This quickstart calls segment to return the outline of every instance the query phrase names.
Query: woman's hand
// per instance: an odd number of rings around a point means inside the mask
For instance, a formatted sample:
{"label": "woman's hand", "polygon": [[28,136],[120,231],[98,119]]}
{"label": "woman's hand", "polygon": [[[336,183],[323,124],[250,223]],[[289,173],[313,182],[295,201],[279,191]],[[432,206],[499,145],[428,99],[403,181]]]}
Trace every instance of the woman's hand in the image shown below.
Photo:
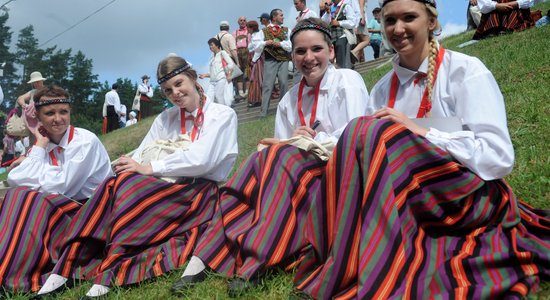
{"label": "woman's hand", "polygon": [[296,128],[293,133],[293,136],[297,136],[299,135],[308,137],[313,138],[315,137],[316,133],[312,128],[305,126],[301,126],[297,128]]}
{"label": "woman's hand", "polygon": [[427,134],[428,130],[416,124],[403,113],[394,109],[388,107],[384,107],[376,112],[372,116],[381,119],[387,119],[399,124],[401,124],[414,133],[421,136],[425,136]]}
{"label": "woman's hand", "polygon": [[34,135],[36,140],[36,144],[35,145],[42,148],[46,148],[50,140],[48,134],[48,133],[43,126],[39,123],[38,126],[34,127],[29,127],[29,131]]}
{"label": "woman's hand", "polygon": [[272,145],[276,144],[280,142],[280,140],[275,138],[265,138],[259,141],[261,142],[258,143],[265,145]]}
{"label": "woman's hand", "polygon": [[117,175],[124,172],[131,172],[138,173],[144,175],[152,175],[153,173],[152,167],[150,164],[144,165],[138,163],[130,157],[122,155],[114,166],[114,171]]}

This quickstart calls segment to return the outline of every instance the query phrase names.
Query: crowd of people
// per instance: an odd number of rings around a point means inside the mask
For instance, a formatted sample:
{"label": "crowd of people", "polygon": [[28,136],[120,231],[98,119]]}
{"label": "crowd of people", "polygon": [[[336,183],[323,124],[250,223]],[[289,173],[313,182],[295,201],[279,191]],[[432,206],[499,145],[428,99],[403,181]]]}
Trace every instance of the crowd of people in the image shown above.
{"label": "crowd of people", "polygon": [[[201,74],[200,78],[210,78],[208,94],[215,102],[231,106],[245,98],[249,107],[261,106],[260,116],[267,116],[271,98],[283,97],[288,89],[289,74],[292,74],[294,85],[300,82],[302,75],[297,67],[288,68],[291,61],[291,44],[289,37],[292,28],[284,26],[284,12],[280,9],[275,9],[268,13],[262,13],[259,18],[259,23],[254,20],[249,21],[243,16],[239,17],[237,30],[231,31],[229,21],[221,21],[220,32],[207,42],[213,54],[209,64],[209,73]],[[374,18],[368,22],[366,15],[366,0],[338,0],[321,3],[318,12],[307,7],[306,0],[293,0],[298,15],[295,22],[314,17],[318,17],[330,24],[331,42],[335,48],[335,58],[330,61],[340,68],[352,69],[355,62],[365,60],[364,49],[370,45],[374,51],[374,59],[379,58],[381,46],[383,49],[379,17],[380,8],[376,7],[373,11]],[[243,74],[234,75],[237,69]]]}
{"label": "crowd of people", "polygon": [[[174,294],[184,294],[215,271],[228,279],[228,295],[235,297],[261,282],[273,269],[295,270],[293,297],[300,299],[473,298],[477,299],[524,298],[537,289],[540,281],[550,279],[550,211],[533,208],[518,199],[503,178],[513,170],[514,151],[508,130],[503,96],[492,74],[479,59],[443,48],[434,37],[440,29],[436,0],[381,0],[378,12],[382,31],[395,52],[391,69],[369,92],[360,74],[337,61],[350,56],[346,22],[352,13],[345,2],[334,0],[331,5],[323,5],[324,17],[301,18],[293,29],[285,28],[283,10],[273,9],[263,31],[257,24],[248,28],[255,64],[262,60],[262,97],[271,95],[276,78],[285,74],[291,59],[301,79],[287,91],[279,78],[282,98],[277,108],[274,137],[265,138],[223,186],[238,156],[236,112],[218,98],[235,79],[236,67],[244,67],[237,51],[228,50],[225,30],[208,41],[212,56],[209,73],[198,74],[185,59],[172,53],[157,63],[156,78],[161,94],[174,105],[160,113],[134,153],[111,162],[103,145],[93,133],[71,124],[71,97],[63,88],[52,85],[38,85],[24,102],[32,145],[8,173],[9,190],[0,203],[0,286],[7,291],[31,291],[42,297],[58,291],[80,279],[94,283],[85,295],[90,298],[104,297],[113,287],[139,283],[185,266],[182,276],[170,288]],[[116,103],[116,83],[105,98],[108,122],[118,123],[121,110]],[[238,95],[255,94],[253,82],[236,83]],[[213,84],[206,92],[196,80],[209,77]],[[33,74],[30,82],[45,81],[41,74]]]}

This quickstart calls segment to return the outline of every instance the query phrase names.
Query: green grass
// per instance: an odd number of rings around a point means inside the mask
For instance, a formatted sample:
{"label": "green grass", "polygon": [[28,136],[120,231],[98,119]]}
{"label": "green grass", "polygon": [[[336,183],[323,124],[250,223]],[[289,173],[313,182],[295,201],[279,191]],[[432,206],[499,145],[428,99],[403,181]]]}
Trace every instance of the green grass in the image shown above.
{"label": "green grass", "polygon": [[[550,138],[550,107],[549,101],[550,71],[550,26],[488,39],[463,49],[457,49],[457,45],[470,39],[474,32],[468,32],[447,38],[441,43],[445,48],[462,52],[480,58],[492,72],[500,86],[505,99],[510,132],[516,153],[516,163],[513,173],[506,178],[519,198],[537,207],[550,209],[550,153],[548,149]],[[227,299],[226,280],[218,275],[212,274],[207,281],[198,285],[180,297],[170,296],[169,287],[181,274],[179,270],[162,277],[129,287],[114,289],[106,299]],[[146,133],[152,121],[152,117],[135,126],[116,131],[101,138],[113,159],[135,148]],[[273,135],[274,116],[245,124],[239,126],[239,156],[234,171],[248,155],[254,151],[259,140]],[[246,293],[239,299],[287,299],[292,289],[292,275],[279,272],[266,278],[262,286]],[[76,287],[51,299],[75,299],[85,294],[91,283],[83,283]],[[369,90],[379,78],[389,70],[390,66],[386,65],[365,75],[365,81]],[[543,283],[540,291],[532,297],[540,299],[550,299],[550,283]],[[544,12],[550,8],[550,2],[537,6]],[[15,295],[13,299],[28,299],[27,295]]]}

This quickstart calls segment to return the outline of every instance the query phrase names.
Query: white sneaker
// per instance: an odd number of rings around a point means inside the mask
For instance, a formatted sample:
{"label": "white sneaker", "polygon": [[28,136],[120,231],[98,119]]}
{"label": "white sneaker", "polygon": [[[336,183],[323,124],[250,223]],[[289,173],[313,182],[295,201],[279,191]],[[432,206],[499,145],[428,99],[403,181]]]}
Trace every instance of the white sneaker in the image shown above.
{"label": "white sneaker", "polygon": [[91,297],[99,297],[107,294],[110,290],[110,288],[109,287],[97,284],[94,284],[86,294],[86,296]]}
{"label": "white sneaker", "polygon": [[42,288],[38,291],[37,295],[42,295],[50,293],[56,290],[64,285],[68,280],[68,279],[62,276],[55,274],[51,274],[47,279]]}

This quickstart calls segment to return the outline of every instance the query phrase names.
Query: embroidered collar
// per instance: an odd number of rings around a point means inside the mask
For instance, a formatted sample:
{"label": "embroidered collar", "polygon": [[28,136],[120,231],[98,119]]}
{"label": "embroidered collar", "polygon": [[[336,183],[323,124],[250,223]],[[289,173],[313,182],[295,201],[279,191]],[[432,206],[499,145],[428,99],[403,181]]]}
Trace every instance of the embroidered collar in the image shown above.
{"label": "embroidered collar", "polygon": [[420,73],[427,74],[428,64],[428,57],[426,57],[419,67],[417,71],[408,69],[399,65],[399,59],[398,55],[394,55],[396,56],[392,59],[393,69],[394,71],[397,75],[401,86],[402,85],[406,83],[410,80],[414,78],[416,78],[417,74]]}

